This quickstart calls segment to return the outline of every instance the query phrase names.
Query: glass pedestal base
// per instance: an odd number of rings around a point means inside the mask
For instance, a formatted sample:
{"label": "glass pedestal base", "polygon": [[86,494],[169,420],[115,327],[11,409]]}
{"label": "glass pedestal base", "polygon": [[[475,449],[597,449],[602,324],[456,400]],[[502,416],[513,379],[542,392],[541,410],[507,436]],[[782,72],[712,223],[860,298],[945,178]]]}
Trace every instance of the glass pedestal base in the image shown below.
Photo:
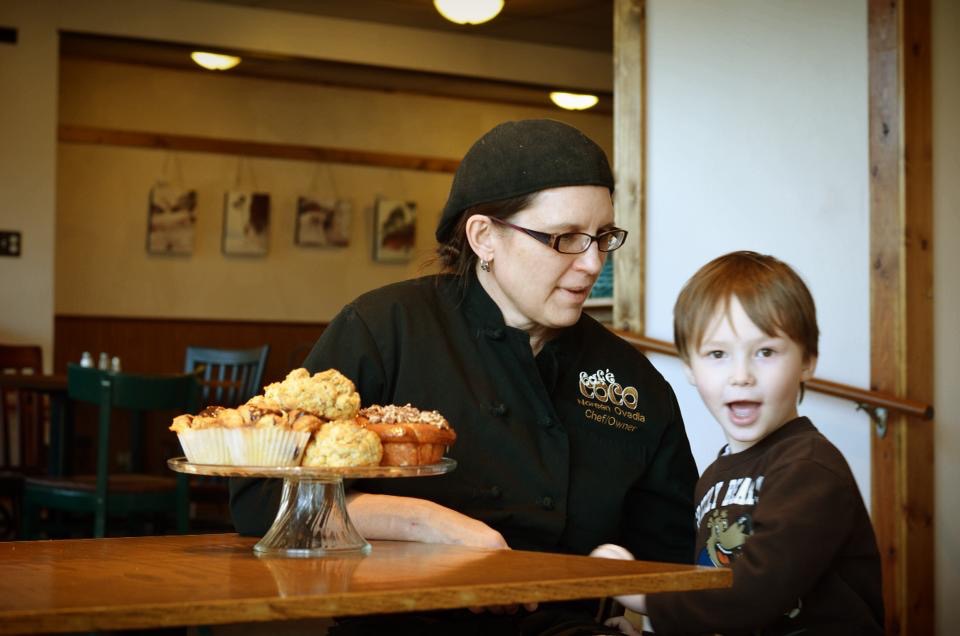
{"label": "glass pedestal base", "polygon": [[305,558],[332,556],[367,555],[372,547],[356,529],[350,519],[345,503],[343,479],[417,477],[445,474],[456,467],[456,461],[449,458],[443,458],[436,464],[409,466],[325,467],[290,466],[286,467],[216,465],[191,463],[183,457],[168,459],[167,465],[174,471],[188,474],[230,477],[281,478],[284,482],[280,507],[271,527],[253,549],[258,556]]}
{"label": "glass pedestal base", "polygon": [[258,556],[307,557],[337,556],[370,553],[371,546],[354,527],[347,513],[342,478],[337,475],[329,478],[313,479],[285,479],[280,506],[272,526],[260,541],[253,547]]}

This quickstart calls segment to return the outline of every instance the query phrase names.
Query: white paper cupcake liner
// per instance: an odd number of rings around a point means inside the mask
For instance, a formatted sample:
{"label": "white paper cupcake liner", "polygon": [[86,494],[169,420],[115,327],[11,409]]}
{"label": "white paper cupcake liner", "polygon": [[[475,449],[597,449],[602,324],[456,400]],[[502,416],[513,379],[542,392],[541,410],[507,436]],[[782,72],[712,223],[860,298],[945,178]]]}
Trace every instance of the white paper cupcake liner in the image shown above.
{"label": "white paper cupcake liner", "polygon": [[217,428],[186,430],[178,433],[178,438],[187,458],[191,463],[221,465],[228,465],[232,463],[230,450],[225,433],[227,429]]}
{"label": "white paper cupcake liner", "polygon": [[235,465],[256,466],[295,466],[299,465],[311,433],[307,431],[296,431],[278,428],[239,428],[226,430],[227,443],[230,449],[231,463]]}

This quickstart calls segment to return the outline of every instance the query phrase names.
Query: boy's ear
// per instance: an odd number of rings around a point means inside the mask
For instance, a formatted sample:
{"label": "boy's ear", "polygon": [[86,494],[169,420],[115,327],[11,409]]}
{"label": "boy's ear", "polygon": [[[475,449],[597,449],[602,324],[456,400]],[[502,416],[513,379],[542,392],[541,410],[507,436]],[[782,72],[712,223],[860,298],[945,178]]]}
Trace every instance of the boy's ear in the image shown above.
{"label": "boy's ear", "polygon": [[683,370],[686,377],[688,381],[691,385],[696,386],[696,380],[694,375],[692,369],[688,363],[684,362],[683,365]]}
{"label": "boy's ear", "polygon": [[467,220],[465,228],[465,234],[471,248],[480,259],[493,262],[494,258],[493,224],[486,215],[474,214]]}
{"label": "boy's ear", "polygon": [[810,380],[813,378],[818,359],[817,356],[807,356],[806,360],[805,360],[801,369],[801,382],[805,382]]}

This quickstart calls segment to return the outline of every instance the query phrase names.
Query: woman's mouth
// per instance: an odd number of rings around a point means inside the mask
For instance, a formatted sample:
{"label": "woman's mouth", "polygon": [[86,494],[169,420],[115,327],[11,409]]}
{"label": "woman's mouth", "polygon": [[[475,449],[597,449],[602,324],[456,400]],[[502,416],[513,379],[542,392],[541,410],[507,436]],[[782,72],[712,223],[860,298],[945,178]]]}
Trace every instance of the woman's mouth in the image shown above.
{"label": "woman's mouth", "polygon": [[586,287],[560,287],[561,291],[563,292],[574,301],[581,303],[585,301],[588,297],[592,287],[588,286]]}

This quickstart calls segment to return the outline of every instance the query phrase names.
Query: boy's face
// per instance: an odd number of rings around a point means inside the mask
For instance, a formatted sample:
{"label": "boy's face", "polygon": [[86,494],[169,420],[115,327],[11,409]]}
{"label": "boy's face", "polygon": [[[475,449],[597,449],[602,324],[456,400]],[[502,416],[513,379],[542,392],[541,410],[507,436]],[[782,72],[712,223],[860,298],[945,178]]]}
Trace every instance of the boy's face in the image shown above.
{"label": "boy's face", "polygon": [[697,389],[704,403],[721,426],[732,452],[739,452],[752,446],[797,416],[797,405],[800,383],[812,378],[817,358],[805,358],[800,345],[788,337],[764,334],[749,317],[736,297],[730,300],[729,315],[718,308],[706,331],[700,346],[691,351],[689,363],[685,367],[687,377]]}

